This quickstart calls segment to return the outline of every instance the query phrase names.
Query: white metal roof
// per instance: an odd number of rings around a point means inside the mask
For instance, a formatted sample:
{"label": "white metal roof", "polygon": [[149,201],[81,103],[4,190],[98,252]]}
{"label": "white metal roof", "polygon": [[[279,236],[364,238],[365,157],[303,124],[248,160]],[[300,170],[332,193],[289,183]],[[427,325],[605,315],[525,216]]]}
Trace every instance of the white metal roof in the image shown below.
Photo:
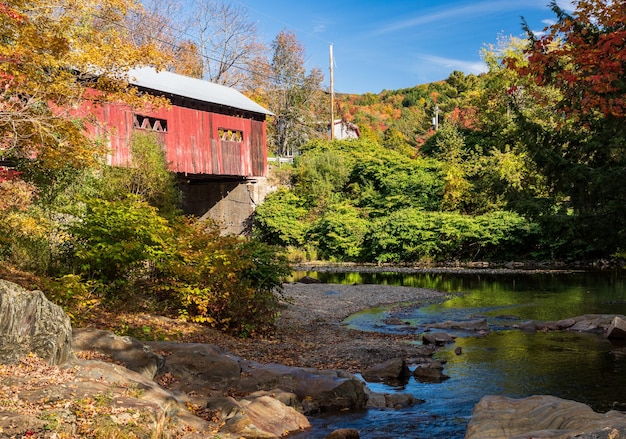
{"label": "white metal roof", "polygon": [[154,68],[148,67],[143,67],[129,70],[129,82],[135,85],[166,93],[197,100],[262,114],[273,115],[271,112],[233,88],[203,80],[185,76],[166,71],[161,71],[157,72]]}

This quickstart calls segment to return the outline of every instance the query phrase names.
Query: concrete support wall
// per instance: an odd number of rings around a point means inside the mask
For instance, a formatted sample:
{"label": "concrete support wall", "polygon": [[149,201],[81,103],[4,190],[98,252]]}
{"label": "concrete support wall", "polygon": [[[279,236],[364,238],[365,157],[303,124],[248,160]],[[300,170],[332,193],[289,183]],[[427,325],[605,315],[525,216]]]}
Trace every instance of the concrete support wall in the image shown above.
{"label": "concrete support wall", "polygon": [[252,231],[253,214],[257,205],[263,202],[270,189],[265,178],[260,177],[252,179],[239,181],[226,180],[216,181],[202,181],[181,179],[181,186],[183,193],[183,209],[185,213],[204,219],[210,218],[218,222],[223,228],[223,234],[250,235]]}

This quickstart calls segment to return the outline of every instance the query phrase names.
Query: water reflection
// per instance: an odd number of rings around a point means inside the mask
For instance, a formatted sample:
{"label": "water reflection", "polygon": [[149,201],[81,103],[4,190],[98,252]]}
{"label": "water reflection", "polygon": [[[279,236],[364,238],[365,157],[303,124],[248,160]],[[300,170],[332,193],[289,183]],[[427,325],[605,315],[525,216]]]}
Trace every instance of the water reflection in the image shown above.
{"label": "water reflection", "polygon": [[[597,335],[571,332],[528,333],[508,328],[522,320],[556,320],[590,313],[626,314],[626,298],[624,277],[616,274],[598,274],[590,273],[493,275],[489,274],[457,275],[442,273],[399,274],[395,273],[305,273],[328,283],[374,283],[428,288],[451,292],[453,296],[443,303],[420,308],[407,308],[401,311],[392,307],[374,309],[349,317],[349,324],[362,330],[399,332],[413,331],[417,337],[424,327],[437,321],[486,318],[493,330],[487,335],[458,338],[455,344],[440,351],[437,358],[448,361],[444,372],[452,378],[439,384],[421,383],[412,378],[403,390],[425,400],[425,404],[398,411],[376,410],[342,416],[321,417],[313,420],[314,430],[294,436],[300,438],[321,437],[336,428],[355,427],[367,438],[462,438],[473,407],[483,395],[494,394],[522,397],[538,394],[548,394],[585,403],[597,411],[626,410],[626,347],[617,345]],[[385,320],[391,317],[402,319],[403,325],[386,325]],[[397,390],[381,385],[373,385],[375,391],[392,392]],[[462,347],[462,356],[454,353],[455,347]]]}

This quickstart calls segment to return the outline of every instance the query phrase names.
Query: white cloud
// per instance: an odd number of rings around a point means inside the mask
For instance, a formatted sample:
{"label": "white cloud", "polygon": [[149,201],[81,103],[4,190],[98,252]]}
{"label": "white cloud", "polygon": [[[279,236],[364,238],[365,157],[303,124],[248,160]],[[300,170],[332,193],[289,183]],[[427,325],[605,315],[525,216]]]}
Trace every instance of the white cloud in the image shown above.
{"label": "white cloud", "polygon": [[562,9],[567,12],[573,12],[575,9],[574,1],[572,0],[557,0],[556,2],[558,7]]}
{"label": "white cloud", "polygon": [[455,70],[458,70],[468,74],[472,73],[477,74],[483,73],[487,71],[487,65],[481,61],[469,61],[451,58],[448,58],[431,55],[419,55],[420,64],[419,69],[424,70],[424,63],[428,65],[434,65],[439,67],[443,67],[450,73]]}
{"label": "white cloud", "polygon": [[[483,1],[469,4],[455,8],[449,7],[445,9],[432,10],[428,13],[403,20],[396,21],[374,31],[372,35],[382,35],[410,28],[421,26],[435,22],[447,22],[460,17],[467,19],[471,19],[471,17],[479,17],[483,15],[501,11],[506,11],[519,9],[520,5],[519,1],[503,0],[483,0]],[[525,1],[524,7],[545,7],[543,0],[538,0],[531,2]],[[562,3],[567,1],[561,0]]]}
{"label": "white cloud", "polygon": [[326,31],[327,27],[327,25],[323,23],[319,23],[314,26],[313,31],[315,33],[322,33]]}

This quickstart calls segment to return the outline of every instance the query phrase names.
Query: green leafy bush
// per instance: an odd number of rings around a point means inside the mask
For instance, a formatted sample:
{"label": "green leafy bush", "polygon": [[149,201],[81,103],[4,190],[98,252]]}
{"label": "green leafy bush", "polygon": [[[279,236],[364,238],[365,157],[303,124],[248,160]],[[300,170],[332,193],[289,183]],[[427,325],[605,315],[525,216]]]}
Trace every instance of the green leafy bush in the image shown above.
{"label": "green leafy bush", "polygon": [[372,232],[367,236],[365,246],[370,258],[378,262],[387,262],[438,261],[452,259],[475,259],[478,255],[492,257],[504,254],[509,246],[518,244],[535,230],[535,226],[516,213],[499,211],[477,216],[471,216],[448,212],[429,212],[417,209],[409,208],[393,212],[388,216],[379,218],[372,227]]}
{"label": "green leafy bush", "polygon": [[310,236],[315,243],[316,241],[321,257],[328,259],[332,259],[342,261],[357,261],[361,259],[362,253],[362,246],[364,238],[368,230],[368,219],[363,216],[363,211],[347,203],[340,204],[331,206],[323,217],[317,221],[311,230]]}
{"label": "green leafy bush", "polygon": [[257,241],[219,235],[219,229],[213,224],[191,220],[187,220],[175,226],[175,248],[171,257],[159,264],[160,272],[157,288],[169,304],[179,311],[180,317],[242,335],[269,329],[277,316],[282,279],[291,272],[286,260],[275,248]]}
{"label": "green leafy bush", "polygon": [[260,239],[269,244],[287,246],[291,245],[300,246],[304,244],[308,225],[306,221],[308,211],[303,205],[303,201],[296,195],[292,192],[286,189],[281,189],[276,192],[268,195],[264,202],[256,209],[255,216],[255,233]]}
{"label": "green leafy bush", "polygon": [[85,279],[96,279],[115,288],[124,286],[141,272],[145,271],[146,267],[166,256],[168,249],[168,239],[171,235],[171,230],[166,219],[158,215],[158,210],[136,196],[128,195],[125,199],[111,201],[95,198],[86,201],[84,214],[69,225],[69,231],[72,236],[71,245],[68,250],[70,260],[74,262],[74,271],[84,274]]}

